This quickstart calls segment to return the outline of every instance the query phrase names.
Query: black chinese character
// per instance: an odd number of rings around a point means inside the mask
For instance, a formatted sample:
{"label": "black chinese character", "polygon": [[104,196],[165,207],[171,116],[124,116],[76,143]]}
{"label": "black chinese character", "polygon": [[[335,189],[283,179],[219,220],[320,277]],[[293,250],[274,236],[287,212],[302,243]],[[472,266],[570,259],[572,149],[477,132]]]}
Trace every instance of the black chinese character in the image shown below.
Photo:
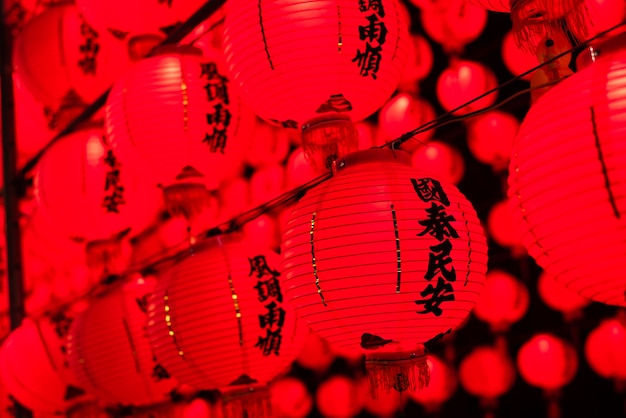
{"label": "black chinese character", "polygon": [[249,259],[250,265],[250,269],[249,276],[251,276],[255,273],[257,278],[261,278],[268,274],[275,276],[280,276],[279,272],[271,269],[271,268],[267,263],[267,261],[264,255],[259,255]]}
{"label": "black chinese character", "polygon": [[261,328],[266,328],[272,329],[275,325],[279,330],[284,324],[286,312],[279,306],[273,301],[265,306],[267,313],[263,315],[259,315],[259,323]]}
{"label": "black chinese character", "polygon": [[385,22],[380,21],[376,14],[372,14],[366,17],[369,22],[369,24],[365,26],[359,26],[359,36],[361,40],[368,40],[372,43],[375,39],[378,43],[378,45],[384,45],[386,38],[388,32],[384,23]]}
{"label": "black chinese character", "polygon": [[411,182],[418,196],[421,200],[425,202],[429,202],[435,200],[440,202],[446,206],[450,206],[450,202],[439,181],[431,178],[422,178],[417,180],[412,178]]}
{"label": "black chinese character", "polygon": [[84,43],[79,46],[79,51],[83,57],[78,62],[79,67],[81,68],[84,74],[96,74],[96,58],[100,48],[97,38],[99,37],[98,33],[85,22],[83,21],[80,28],[81,30],[81,34],[84,39]]}
{"label": "black chinese character", "polygon": [[156,364],[153,369],[152,376],[156,381],[160,381],[165,379],[169,379],[171,376],[163,366],[159,364]]}
{"label": "black chinese character", "polygon": [[147,313],[148,311],[148,304],[150,295],[148,294],[147,294],[143,296],[136,298],[136,301],[139,308],[143,313]]}
{"label": "black chinese character", "polygon": [[446,240],[441,243],[430,247],[431,253],[429,253],[429,259],[428,268],[424,278],[430,281],[438,274],[441,274],[446,280],[451,282],[456,281],[456,273],[453,265],[449,270],[445,267],[453,261],[450,255],[452,249],[452,245],[449,240]]}
{"label": "black chinese character", "polygon": [[228,91],[227,85],[223,82],[209,82],[204,85],[204,88],[207,94],[207,99],[210,101],[219,100],[225,104],[229,104],[229,100]]}
{"label": "black chinese character", "polygon": [[430,208],[426,209],[428,215],[427,219],[418,221],[419,224],[425,227],[425,229],[417,235],[422,236],[428,233],[436,238],[440,241],[443,241],[445,237],[460,238],[457,232],[449,222],[457,220],[452,215],[448,215],[445,211],[445,207],[432,202]]}
{"label": "black chinese character", "polygon": [[379,17],[384,17],[385,15],[383,5],[381,0],[359,0],[359,9],[361,12],[365,12],[369,10],[373,10],[378,13]]}
{"label": "black chinese character", "polygon": [[158,0],[159,4],[162,4],[167,3],[167,6],[171,8],[172,6],[172,4],[173,0]]}
{"label": "black chinese character", "polygon": [[69,331],[71,325],[73,321],[73,319],[67,316],[66,316],[64,312],[60,312],[50,317],[50,321],[54,324],[55,333],[62,338],[66,336]]}
{"label": "black chinese character", "polygon": [[352,60],[352,62],[357,62],[360,68],[360,75],[364,77],[371,75],[373,79],[378,78],[376,74],[379,70],[380,62],[382,58],[381,52],[382,48],[380,45],[375,47],[368,43],[366,43],[366,47],[364,53],[357,49],[357,54]]}
{"label": "black chinese character", "polygon": [[213,107],[215,111],[211,113],[206,114],[206,120],[209,125],[218,125],[223,129],[227,128],[230,124],[231,114],[227,108],[220,103],[218,103]]}
{"label": "black chinese character", "polygon": [[211,134],[206,133],[204,138],[202,142],[204,143],[208,143],[210,147],[210,151],[214,153],[219,152],[224,154],[225,147],[227,142],[227,137],[225,129],[219,129],[216,127]]}
{"label": "black chinese character", "polygon": [[124,188],[120,187],[115,189],[111,195],[105,196],[103,202],[102,206],[105,207],[108,212],[119,213],[119,208],[118,210],[118,206],[126,203],[123,196]]}
{"label": "black chinese character", "polygon": [[282,302],[283,299],[280,287],[280,283],[276,277],[274,276],[268,280],[262,281],[260,279],[254,287],[258,293],[258,299],[261,303],[267,300],[267,299],[271,297],[275,299],[279,302]]}
{"label": "black chinese character", "polygon": [[258,340],[254,347],[259,347],[262,351],[263,356],[268,356],[271,354],[280,355],[279,351],[282,340],[281,330],[272,331],[266,328],[266,334],[265,338],[259,336]]}
{"label": "black chinese character", "polygon": [[419,305],[424,305],[424,311],[417,311],[417,313],[422,314],[432,313],[436,316],[441,316],[443,311],[440,307],[441,304],[446,301],[454,301],[455,299],[454,291],[453,287],[450,283],[446,283],[440,276],[437,281],[436,287],[430,284],[419,294],[423,297],[431,296],[429,299],[419,300],[414,302]]}

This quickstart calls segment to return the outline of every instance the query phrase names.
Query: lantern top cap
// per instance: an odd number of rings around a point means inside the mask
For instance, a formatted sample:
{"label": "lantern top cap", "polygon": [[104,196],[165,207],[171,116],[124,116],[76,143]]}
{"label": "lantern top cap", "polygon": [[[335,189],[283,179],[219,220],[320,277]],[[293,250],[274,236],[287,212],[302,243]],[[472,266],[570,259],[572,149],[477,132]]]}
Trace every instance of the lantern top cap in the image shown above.
{"label": "lantern top cap", "polygon": [[349,154],[344,157],[337,159],[334,163],[333,171],[337,172],[347,168],[362,164],[373,163],[380,163],[399,164],[407,166],[411,166],[411,156],[405,151],[386,148],[371,148],[366,150],[357,151]]}
{"label": "lantern top cap", "polygon": [[155,56],[159,56],[171,54],[181,54],[202,56],[202,50],[194,46],[190,45],[186,45],[166,44],[168,45],[163,45],[156,48],[154,54]]}

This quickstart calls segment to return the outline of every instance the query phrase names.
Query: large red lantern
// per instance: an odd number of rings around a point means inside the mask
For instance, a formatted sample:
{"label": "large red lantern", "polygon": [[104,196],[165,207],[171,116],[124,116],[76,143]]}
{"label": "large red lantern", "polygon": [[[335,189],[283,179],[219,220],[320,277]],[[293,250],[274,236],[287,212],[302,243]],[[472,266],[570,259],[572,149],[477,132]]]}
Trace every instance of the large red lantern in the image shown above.
{"label": "large red lantern", "polygon": [[162,402],[169,399],[170,392],[179,385],[170,375],[166,366],[156,361],[145,332],[146,313],[149,298],[155,284],[155,280],[141,277],[134,277],[121,286],[91,301],[89,307],[77,317],[71,327],[67,342],[67,349],[70,367],[77,379],[86,390],[105,404],[114,405],[140,406]]}
{"label": "large red lantern", "polygon": [[512,387],[515,381],[516,374],[513,362],[503,351],[493,347],[487,346],[480,346],[471,351],[461,362],[459,368],[459,377],[462,387],[469,393],[491,402],[508,392]]}
{"label": "large red lantern", "polygon": [[522,239],[530,255],[552,276],[587,298],[604,303],[625,306],[626,279],[623,274],[626,245],[623,239],[626,228],[623,218],[626,213],[626,166],[623,162],[626,150],[622,137],[626,129],[626,120],[623,116],[626,105],[626,60],[624,54],[623,35],[614,39],[615,53],[611,54],[611,44],[599,45],[596,49],[603,51],[592,65],[564,80],[548,92],[530,109],[515,141],[509,173],[509,196],[514,212],[515,220],[524,232]]}
{"label": "large red lantern", "polygon": [[52,6],[29,22],[16,40],[14,52],[15,69],[26,86],[37,99],[56,110],[61,106],[69,107],[77,105],[85,105],[92,102],[109,87],[126,66],[128,61],[124,45],[107,32],[97,32],[89,26],[73,4],[66,2]]}
{"label": "large red lantern", "polygon": [[224,31],[224,50],[234,80],[241,88],[241,96],[257,114],[265,120],[293,128],[303,128],[303,140],[306,153],[324,164],[327,157],[356,150],[356,136],[350,123],[364,119],[384,104],[397,86],[407,60],[408,50],[408,26],[399,1],[391,0],[363,3],[347,0],[292,0],[286,1],[270,0],[258,5],[245,0],[227,1]]}
{"label": "large red lantern", "polygon": [[199,50],[189,47],[175,47],[163,50],[158,55],[138,62],[115,83],[105,106],[107,132],[111,145],[121,162],[132,165],[138,173],[152,184],[164,187],[166,205],[171,212],[188,216],[196,214],[207,204],[208,196],[206,189],[217,189],[221,181],[239,174],[242,167],[244,144],[243,140],[255,125],[253,115],[242,108],[238,98],[224,72],[219,51],[213,51],[213,55],[204,57]]}
{"label": "large red lantern", "polygon": [[218,237],[197,245],[192,256],[183,257],[161,278],[149,305],[149,318],[147,330],[156,358],[179,380],[198,389],[242,390],[246,392],[265,384],[285,370],[296,357],[307,330],[296,328],[296,317],[284,293],[278,255],[274,251],[257,247],[250,241],[237,241],[231,237]]}
{"label": "large red lantern", "polygon": [[90,399],[82,388],[69,384],[67,379],[68,373],[62,374],[65,369],[63,354],[61,350],[62,340],[71,321],[61,320],[53,324],[48,317],[41,320],[25,319],[19,327],[12,331],[3,344],[0,353],[0,371],[1,379],[11,395],[26,407],[37,413],[63,413],[74,404]]}
{"label": "large red lantern", "polygon": [[524,343],[518,352],[517,357],[517,366],[521,376],[528,384],[550,391],[557,390],[571,381],[576,373],[578,365],[578,361],[575,349],[567,342],[551,334],[537,334]]}
{"label": "large red lantern", "polygon": [[471,205],[454,186],[437,181],[426,173],[410,167],[410,158],[405,152],[386,149],[372,149],[354,153],[337,162],[338,171],[333,178],[310,190],[293,209],[284,234],[283,247],[286,294],[311,329],[340,349],[364,353],[372,389],[397,387],[414,390],[428,381],[422,344],[439,335],[450,332],[461,323],[475,303],[484,284],[487,250],[481,226]]}
{"label": "large red lantern", "polygon": [[585,356],[590,366],[596,373],[605,378],[609,378],[619,380],[626,380],[626,360],[623,354],[626,350],[626,327],[624,324],[623,317],[610,318],[601,321],[599,325],[590,332],[585,343]]}

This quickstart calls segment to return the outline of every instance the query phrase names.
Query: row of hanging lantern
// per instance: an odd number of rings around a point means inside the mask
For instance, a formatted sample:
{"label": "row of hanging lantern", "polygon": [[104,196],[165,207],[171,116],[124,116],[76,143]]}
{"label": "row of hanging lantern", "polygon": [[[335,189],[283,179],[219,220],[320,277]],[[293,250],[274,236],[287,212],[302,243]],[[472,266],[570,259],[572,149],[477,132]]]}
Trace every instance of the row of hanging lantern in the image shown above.
{"label": "row of hanging lantern", "polygon": [[[321,165],[334,162],[335,176],[300,199],[287,224],[283,246],[284,304],[293,303],[302,320],[335,345],[365,352],[373,389],[416,388],[429,380],[422,344],[457,327],[475,304],[485,279],[487,249],[473,208],[455,187],[432,177],[430,173],[411,169],[402,151],[376,150],[351,154],[357,147],[353,122],[368,116],[384,103],[397,84],[403,66],[405,18],[396,2],[388,0],[381,6],[364,7],[317,4],[309,11],[309,5],[268,5],[259,21],[257,7],[229,2],[239,13],[226,15],[225,45],[234,80],[241,84],[233,90],[217,60],[200,62],[196,51],[180,48],[165,51],[138,64],[115,84],[106,107],[107,143],[100,133],[81,136],[85,154],[55,161],[53,149],[41,161],[35,181],[36,198],[51,217],[62,216],[71,237],[91,244],[92,254],[110,274],[110,248],[96,256],[101,241],[133,234],[129,229],[151,219],[153,204],[132,212],[131,217],[103,233],[74,221],[73,215],[61,209],[69,194],[53,196],[55,178],[46,172],[51,165],[74,163],[94,172],[91,178],[105,187],[91,188],[84,184],[63,183],[75,201],[81,192],[99,192],[80,209],[81,213],[102,212],[114,217],[131,205],[127,201],[133,177],[162,186],[169,211],[191,219],[207,201],[208,192],[240,166],[242,157],[228,148],[238,145],[227,129],[239,129],[247,116],[236,111],[238,93],[260,115],[287,128],[303,128],[305,152]],[[267,342],[243,339],[254,322],[270,338],[277,327],[297,343],[299,335],[281,314],[282,305],[267,315],[244,313],[244,301],[269,296],[278,269],[265,264],[267,256],[247,256],[231,262],[229,244],[206,242],[199,245],[194,257],[184,257],[160,281],[149,307],[148,333],[155,346],[143,350],[145,360],[164,362],[150,366],[141,364],[137,342],[128,339],[129,330],[137,325],[125,317],[117,321],[103,314],[141,307],[142,298],[132,296],[116,310],[109,294],[82,313],[67,346],[70,367],[100,399],[109,400],[117,374],[110,366],[98,370],[89,359],[115,355],[120,346],[101,352],[105,326],[115,322],[119,329],[110,331],[129,343],[126,368],[152,372],[151,379],[162,381],[170,373],[201,388],[222,388],[268,381],[245,365]],[[293,33],[283,31],[288,13],[315,13],[309,24],[329,18],[329,50],[319,47],[320,35],[304,37],[316,44],[302,50],[304,62],[310,63],[310,51],[327,52],[342,70],[321,72],[332,79],[319,81],[319,69],[312,67],[318,81],[311,83],[294,61]],[[206,274],[208,263],[217,270],[225,301],[213,315],[210,334],[193,324],[196,313],[215,307],[189,282],[192,272]],[[202,364],[227,328],[245,361],[223,360],[225,366],[237,364],[222,375]],[[598,133],[607,123],[591,120],[605,181],[615,169],[606,165]],[[239,288],[237,273],[249,281],[254,272],[257,277],[248,300]],[[259,36],[254,54],[245,56],[244,41]],[[561,279],[563,260],[557,257],[554,270],[546,264],[547,271]],[[567,79],[536,103],[538,107],[565,85]],[[210,251],[217,251],[226,265],[215,266]],[[610,183],[606,188],[615,214],[617,206]],[[532,117],[530,113],[517,140],[519,144]],[[546,256],[545,243],[530,255]],[[521,168],[520,153],[515,153],[512,167]],[[80,334],[81,329],[96,329],[100,335]],[[524,208],[522,220],[530,225],[530,215]],[[581,264],[592,265],[594,259],[580,257]],[[229,30],[229,25],[246,28],[245,32]],[[527,192],[513,191],[521,202]],[[427,329],[416,337],[415,326]],[[180,138],[188,138],[187,147],[181,147]],[[613,107],[604,103],[586,108]],[[155,94],[172,93],[169,100]],[[134,92],[133,87],[143,84],[145,89]],[[293,97],[306,98],[306,102],[294,102]],[[90,222],[101,228],[112,224]],[[243,257],[241,247],[232,257]],[[144,191],[156,192],[156,188],[140,187]],[[122,397],[138,386],[130,385]],[[552,193],[554,185],[542,183]],[[243,351],[255,342],[250,354]],[[353,326],[361,316],[363,325]],[[530,126],[528,136],[538,131]],[[278,296],[269,305],[275,309]],[[163,147],[156,154],[155,143]],[[591,66],[598,72],[600,62]],[[337,40],[337,20],[341,29]],[[602,299],[615,304],[617,299]],[[311,108],[297,108],[302,103]]]}

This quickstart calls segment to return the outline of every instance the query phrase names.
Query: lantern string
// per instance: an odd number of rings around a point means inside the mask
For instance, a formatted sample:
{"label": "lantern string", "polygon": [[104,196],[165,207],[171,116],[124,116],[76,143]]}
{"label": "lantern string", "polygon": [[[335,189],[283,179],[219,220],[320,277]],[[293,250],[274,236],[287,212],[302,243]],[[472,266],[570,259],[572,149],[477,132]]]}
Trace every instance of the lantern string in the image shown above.
{"label": "lantern string", "polygon": [[[399,137],[380,146],[394,148],[409,140],[422,141],[412,138],[417,134],[449,124],[471,118],[501,106],[528,92],[559,83],[562,79],[552,81],[517,92],[495,104],[463,115],[454,115],[454,113],[489,95],[494,93],[568,54],[582,51],[589,43],[610,33],[625,25],[625,20],[608,29],[555,56],[459,106],[414,129],[403,134]],[[30,317],[37,317],[66,309],[73,304],[87,297],[106,291],[111,283],[135,273],[155,272],[168,263],[185,256],[190,256],[187,248],[180,250],[178,246],[188,244],[188,240],[179,244],[133,264],[122,274],[105,278],[82,294],[57,303],[46,308],[39,313],[34,313]],[[232,233],[240,230],[242,226],[264,214],[298,200],[309,190],[334,176],[332,172],[327,172],[307,182],[284,193],[279,196],[240,214],[207,230],[198,236],[203,240],[219,235]],[[106,100],[107,91],[46,145],[42,150],[26,164],[19,174],[22,179],[34,167],[38,160],[53,143],[76,128],[80,123],[93,115]],[[211,14],[206,14],[209,9],[217,9],[227,0],[211,0],[189,19],[196,19],[198,25]],[[159,46],[178,42],[194,28],[180,29],[174,32]],[[197,21],[200,15],[203,20]]]}

